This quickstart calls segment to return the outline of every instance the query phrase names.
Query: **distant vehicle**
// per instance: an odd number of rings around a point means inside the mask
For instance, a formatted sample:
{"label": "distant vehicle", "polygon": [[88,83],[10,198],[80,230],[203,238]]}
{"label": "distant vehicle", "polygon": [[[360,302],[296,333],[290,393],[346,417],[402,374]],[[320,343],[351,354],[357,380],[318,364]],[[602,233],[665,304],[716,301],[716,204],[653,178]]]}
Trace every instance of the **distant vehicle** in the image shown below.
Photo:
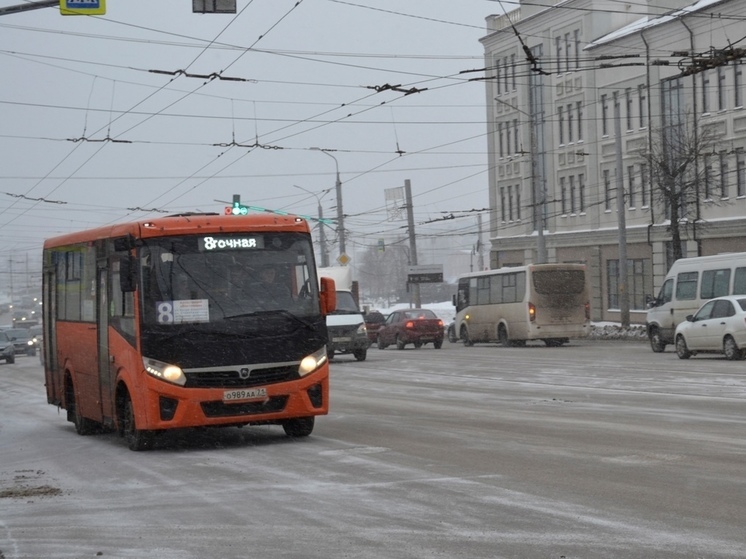
{"label": "distant vehicle", "polygon": [[5,362],[11,364],[15,362],[15,347],[13,342],[5,332],[0,331],[0,359],[7,361]]}
{"label": "distant vehicle", "polygon": [[687,315],[686,320],[677,326],[675,334],[675,345],[677,354],[680,359],[687,359],[698,353],[723,353],[728,360],[738,360],[744,358],[746,347],[746,296],[727,296],[715,298],[707,302],[693,315]]}
{"label": "distant vehicle", "polygon": [[10,328],[3,331],[13,343],[15,350],[15,354],[24,354],[30,356],[36,356],[36,346],[31,335],[30,334],[28,329],[24,328]]}
{"label": "distant vehicle", "polygon": [[707,301],[717,297],[729,295],[746,295],[746,252],[699,257],[683,258],[675,261],[668,272],[657,297],[648,297],[648,308],[646,320],[646,328],[652,351],[663,352],[668,344],[674,343],[676,328]]}
{"label": "distant vehicle", "polygon": [[587,336],[590,330],[590,296],[589,281],[585,266],[581,264],[535,264],[472,273],[459,277],[457,291],[453,301],[456,308],[455,331],[467,347],[477,342],[498,342],[504,346],[524,346],[527,340],[542,340],[548,346],[560,346],[573,338],[582,338]]}
{"label": "distant vehicle", "polygon": [[359,361],[364,361],[367,356],[367,351],[372,343],[368,338],[364,316],[359,307],[357,293],[357,282],[352,281],[352,270],[348,267],[323,267],[318,269],[318,276],[331,278],[335,281],[336,297],[336,309],[326,316],[326,324],[329,338],[327,353],[329,359],[333,359],[335,354],[351,354]]}
{"label": "distant vehicle", "polygon": [[13,311],[12,319],[13,325],[15,327],[27,328],[39,324],[39,319],[36,311],[23,309]]}
{"label": "distant vehicle", "polygon": [[377,340],[377,333],[378,331],[385,321],[386,317],[385,315],[378,311],[371,311],[364,316],[364,319],[368,337],[371,343],[375,343]]}
{"label": "distant vehicle", "polygon": [[395,311],[390,314],[377,333],[377,345],[379,349],[384,349],[390,345],[396,344],[397,349],[404,349],[407,344],[413,344],[416,349],[427,343],[433,343],[435,349],[441,349],[444,336],[444,323],[433,311],[427,309],[415,308]]}

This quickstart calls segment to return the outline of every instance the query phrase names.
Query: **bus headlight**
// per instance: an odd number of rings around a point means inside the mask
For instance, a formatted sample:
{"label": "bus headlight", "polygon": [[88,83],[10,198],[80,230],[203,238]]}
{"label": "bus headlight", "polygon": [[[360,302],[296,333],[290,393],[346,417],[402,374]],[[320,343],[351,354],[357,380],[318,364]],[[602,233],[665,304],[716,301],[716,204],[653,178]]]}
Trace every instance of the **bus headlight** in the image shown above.
{"label": "bus headlight", "polygon": [[152,376],[165,381],[182,386],[186,384],[186,377],[183,371],[180,367],[145,357],[143,357],[143,364],[146,372]]}
{"label": "bus headlight", "polygon": [[299,366],[298,372],[301,377],[305,376],[315,371],[327,361],[327,356],[326,347],[322,347],[321,349],[314,353],[303,358]]}

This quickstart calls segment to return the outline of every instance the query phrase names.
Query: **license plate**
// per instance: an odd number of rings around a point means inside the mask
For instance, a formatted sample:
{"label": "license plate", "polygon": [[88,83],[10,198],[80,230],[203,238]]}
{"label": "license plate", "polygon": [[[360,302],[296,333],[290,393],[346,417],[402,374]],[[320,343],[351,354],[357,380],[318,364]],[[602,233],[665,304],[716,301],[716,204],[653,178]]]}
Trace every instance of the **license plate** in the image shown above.
{"label": "license plate", "polygon": [[252,389],[242,389],[228,390],[224,392],[223,401],[241,401],[248,400],[265,399],[267,396],[266,388],[254,388]]}
{"label": "license plate", "polygon": [[348,337],[335,337],[331,340],[334,342],[340,343],[344,342],[348,342],[352,340],[352,338]]}

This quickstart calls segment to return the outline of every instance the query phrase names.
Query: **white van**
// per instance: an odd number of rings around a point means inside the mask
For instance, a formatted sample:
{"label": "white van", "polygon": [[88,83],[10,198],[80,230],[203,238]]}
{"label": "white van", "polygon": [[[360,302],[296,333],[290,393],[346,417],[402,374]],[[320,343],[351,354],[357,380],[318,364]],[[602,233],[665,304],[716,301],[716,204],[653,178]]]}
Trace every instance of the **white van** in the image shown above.
{"label": "white van", "polygon": [[713,298],[725,295],[737,295],[746,294],[746,252],[742,253],[731,253],[700,257],[685,258],[675,261],[668,273],[657,298],[649,300],[646,321],[647,333],[653,352],[663,352],[667,344],[672,344],[676,326],[699,308],[705,302]]}

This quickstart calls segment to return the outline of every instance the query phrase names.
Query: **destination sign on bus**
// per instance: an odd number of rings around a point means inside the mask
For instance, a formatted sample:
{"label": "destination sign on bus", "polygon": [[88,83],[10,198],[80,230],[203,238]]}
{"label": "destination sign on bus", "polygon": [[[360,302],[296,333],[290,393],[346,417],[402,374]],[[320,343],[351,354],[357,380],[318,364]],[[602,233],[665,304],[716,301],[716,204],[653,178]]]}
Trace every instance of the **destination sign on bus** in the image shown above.
{"label": "destination sign on bus", "polygon": [[223,237],[208,236],[199,239],[199,250],[207,252],[221,250],[264,249],[264,240],[262,236],[238,237]]}

